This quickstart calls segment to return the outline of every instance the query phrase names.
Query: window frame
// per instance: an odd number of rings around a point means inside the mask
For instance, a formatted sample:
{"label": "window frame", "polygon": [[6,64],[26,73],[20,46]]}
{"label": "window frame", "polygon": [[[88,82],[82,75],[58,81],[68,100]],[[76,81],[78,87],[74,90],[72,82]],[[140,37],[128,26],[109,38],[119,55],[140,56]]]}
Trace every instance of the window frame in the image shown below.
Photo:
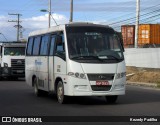
{"label": "window frame", "polygon": [[[51,56],[54,56],[55,54],[56,43],[56,39],[57,35],[55,32],[55,34],[51,34],[50,37],[50,41],[49,54],[47,55]],[[53,50],[53,51],[52,55],[50,51],[51,51],[52,38],[54,35],[55,38]]]}

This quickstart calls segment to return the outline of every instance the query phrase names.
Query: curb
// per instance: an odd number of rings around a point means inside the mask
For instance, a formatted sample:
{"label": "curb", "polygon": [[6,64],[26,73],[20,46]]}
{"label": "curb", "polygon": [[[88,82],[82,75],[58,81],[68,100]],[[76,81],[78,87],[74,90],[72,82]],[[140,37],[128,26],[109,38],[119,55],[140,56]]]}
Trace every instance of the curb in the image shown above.
{"label": "curb", "polygon": [[150,87],[157,88],[157,84],[155,83],[149,83],[135,82],[131,82],[127,81],[127,83],[126,81],[127,85],[132,85],[139,86]]}

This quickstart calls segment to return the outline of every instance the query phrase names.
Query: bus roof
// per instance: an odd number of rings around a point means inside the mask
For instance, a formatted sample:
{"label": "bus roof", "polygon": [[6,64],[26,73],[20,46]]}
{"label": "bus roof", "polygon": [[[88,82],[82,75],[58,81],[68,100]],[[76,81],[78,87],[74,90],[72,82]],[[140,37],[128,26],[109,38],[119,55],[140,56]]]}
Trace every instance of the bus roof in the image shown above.
{"label": "bus roof", "polygon": [[52,28],[48,28],[40,30],[34,31],[29,34],[29,38],[31,36],[40,35],[48,33],[60,31],[64,30],[66,26],[72,26],[70,27],[75,26],[88,26],[101,27],[112,28],[106,25],[96,24],[85,22],[73,22],[71,23],[66,24],[50,27]]}

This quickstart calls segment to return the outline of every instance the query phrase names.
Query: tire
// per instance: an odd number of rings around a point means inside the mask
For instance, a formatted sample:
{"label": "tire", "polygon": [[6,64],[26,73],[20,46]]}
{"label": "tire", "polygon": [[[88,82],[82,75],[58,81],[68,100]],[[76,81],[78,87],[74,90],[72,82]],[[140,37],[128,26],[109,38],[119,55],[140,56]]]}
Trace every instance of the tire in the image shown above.
{"label": "tire", "polygon": [[34,92],[37,97],[41,96],[42,94],[42,90],[40,90],[38,89],[38,85],[37,78],[34,78],[33,82],[34,88]]}
{"label": "tire", "polygon": [[112,104],[116,103],[116,102],[118,98],[118,96],[116,95],[112,96],[107,96],[105,97],[107,102],[107,103]]}
{"label": "tire", "polygon": [[64,95],[64,87],[62,81],[58,81],[57,90],[56,89],[57,99],[60,104],[65,104],[67,101],[67,96]]}

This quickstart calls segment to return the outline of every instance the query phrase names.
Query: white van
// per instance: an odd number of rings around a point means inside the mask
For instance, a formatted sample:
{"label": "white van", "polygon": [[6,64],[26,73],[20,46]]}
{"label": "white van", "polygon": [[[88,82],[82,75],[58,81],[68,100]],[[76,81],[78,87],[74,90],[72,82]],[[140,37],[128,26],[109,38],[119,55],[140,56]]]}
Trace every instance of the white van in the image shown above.
{"label": "white van", "polygon": [[113,29],[107,26],[88,23],[71,23],[69,24],[52,27],[48,29],[41,30],[30,33],[27,45],[26,52],[26,81],[30,86],[34,87],[35,93],[38,97],[43,91],[52,92],[56,92],[58,101],[60,103],[66,103],[68,96],[105,96],[108,102],[113,103],[117,100],[118,95],[125,95],[126,71],[124,57],[123,53],[124,51],[123,46]]}
{"label": "white van", "polygon": [[13,79],[20,77],[25,77],[25,51],[26,43],[24,42],[3,42],[1,43],[0,44],[0,76],[1,78],[5,77],[6,78],[15,78]]}

